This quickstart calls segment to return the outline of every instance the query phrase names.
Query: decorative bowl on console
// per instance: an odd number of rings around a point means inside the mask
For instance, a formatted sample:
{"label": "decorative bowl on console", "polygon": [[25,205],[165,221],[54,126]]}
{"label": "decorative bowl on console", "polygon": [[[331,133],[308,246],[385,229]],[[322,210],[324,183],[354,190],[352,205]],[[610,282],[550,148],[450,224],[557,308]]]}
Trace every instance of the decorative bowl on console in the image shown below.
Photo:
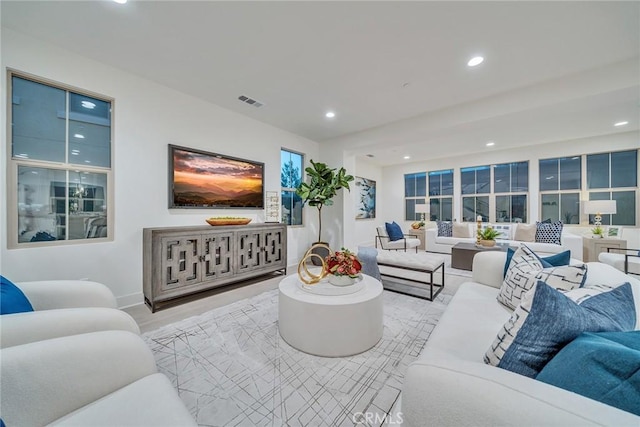
{"label": "decorative bowl on console", "polygon": [[237,217],[212,217],[207,219],[206,218],[206,222],[212,226],[231,225],[245,225],[251,222],[251,218]]}

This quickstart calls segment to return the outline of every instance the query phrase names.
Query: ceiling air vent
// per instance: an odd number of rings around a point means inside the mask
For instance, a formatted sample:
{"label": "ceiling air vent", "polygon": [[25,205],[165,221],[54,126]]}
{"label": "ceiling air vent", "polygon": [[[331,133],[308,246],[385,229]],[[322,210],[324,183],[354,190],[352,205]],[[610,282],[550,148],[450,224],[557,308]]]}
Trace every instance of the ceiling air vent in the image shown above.
{"label": "ceiling air vent", "polygon": [[238,99],[243,102],[258,108],[264,105],[265,104],[261,102],[243,95],[241,96],[239,96]]}

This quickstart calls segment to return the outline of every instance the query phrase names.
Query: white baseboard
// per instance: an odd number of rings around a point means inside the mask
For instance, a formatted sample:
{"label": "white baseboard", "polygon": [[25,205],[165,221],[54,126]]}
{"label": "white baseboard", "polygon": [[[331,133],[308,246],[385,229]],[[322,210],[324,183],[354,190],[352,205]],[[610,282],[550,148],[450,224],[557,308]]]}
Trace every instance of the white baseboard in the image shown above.
{"label": "white baseboard", "polygon": [[138,292],[136,293],[118,297],[116,297],[117,303],[118,308],[122,309],[137,305],[144,304],[144,297],[142,292]]}

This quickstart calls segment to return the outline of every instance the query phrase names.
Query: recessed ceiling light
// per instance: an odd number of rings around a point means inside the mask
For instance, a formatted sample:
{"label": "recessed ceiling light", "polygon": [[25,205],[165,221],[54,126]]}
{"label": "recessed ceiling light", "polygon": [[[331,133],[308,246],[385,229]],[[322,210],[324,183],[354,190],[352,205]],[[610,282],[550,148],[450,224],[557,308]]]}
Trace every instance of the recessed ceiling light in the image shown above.
{"label": "recessed ceiling light", "polygon": [[330,111],[325,114],[326,119],[327,118],[333,118],[335,117],[335,113],[331,111]]}
{"label": "recessed ceiling light", "polygon": [[492,141],[488,141],[486,144],[487,147],[494,146],[495,144],[496,143]]}
{"label": "recessed ceiling light", "polygon": [[484,61],[484,58],[481,56],[475,56],[468,61],[468,66],[470,67],[474,67],[480,64]]}
{"label": "recessed ceiling light", "polygon": [[119,4],[123,4],[127,3],[128,0],[112,0],[115,2]]}
{"label": "recessed ceiling light", "polygon": [[74,137],[78,139],[84,139],[85,137],[84,135],[76,133],[75,135],[74,133]]}
{"label": "recessed ceiling light", "polygon": [[411,157],[407,155],[406,154],[403,158],[406,160],[410,159]]}
{"label": "recessed ceiling light", "polygon": [[624,126],[628,124],[630,122],[626,121],[621,121],[616,123],[613,125],[617,127],[621,126]]}
{"label": "recessed ceiling light", "polygon": [[89,109],[94,109],[96,105],[95,103],[88,101],[81,101],[82,108],[83,107]]}
{"label": "recessed ceiling light", "polygon": [[89,160],[85,160],[85,163],[91,163],[91,161]]}

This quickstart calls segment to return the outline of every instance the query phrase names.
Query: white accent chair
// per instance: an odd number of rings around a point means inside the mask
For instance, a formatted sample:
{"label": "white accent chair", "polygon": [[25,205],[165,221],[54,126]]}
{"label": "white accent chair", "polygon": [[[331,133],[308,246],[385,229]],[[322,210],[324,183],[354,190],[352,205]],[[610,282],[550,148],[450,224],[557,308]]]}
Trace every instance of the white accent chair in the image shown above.
{"label": "white accent chair", "polygon": [[54,424],[58,426],[196,426],[195,422],[168,378],[157,371],[154,356],[146,344],[138,335],[125,331],[102,331],[34,342],[0,350],[0,373],[2,380],[2,398],[0,402],[0,415],[7,426],[38,426]]}
{"label": "white accent chair", "polygon": [[23,282],[15,284],[25,295],[35,311],[0,315],[0,348],[4,348],[54,338],[99,331],[112,330],[124,330],[136,334],[140,333],[138,325],[130,315],[116,308],[116,300],[110,289],[101,283],[78,280],[54,280],[50,281]]}
{"label": "white accent chair", "polygon": [[607,248],[607,252],[601,252],[598,257],[598,261],[609,265],[627,274],[640,275],[640,249],[634,249]]}
{"label": "white accent chair", "polygon": [[409,249],[415,248],[416,254],[418,251],[418,247],[421,243],[420,239],[413,235],[409,234],[404,234],[402,239],[391,241],[384,226],[376,227],[377,233],[375,241],[375,247],[378,248],[378,243],[380,244],[380,248],[386,250],[404,250],[405,252]]}

